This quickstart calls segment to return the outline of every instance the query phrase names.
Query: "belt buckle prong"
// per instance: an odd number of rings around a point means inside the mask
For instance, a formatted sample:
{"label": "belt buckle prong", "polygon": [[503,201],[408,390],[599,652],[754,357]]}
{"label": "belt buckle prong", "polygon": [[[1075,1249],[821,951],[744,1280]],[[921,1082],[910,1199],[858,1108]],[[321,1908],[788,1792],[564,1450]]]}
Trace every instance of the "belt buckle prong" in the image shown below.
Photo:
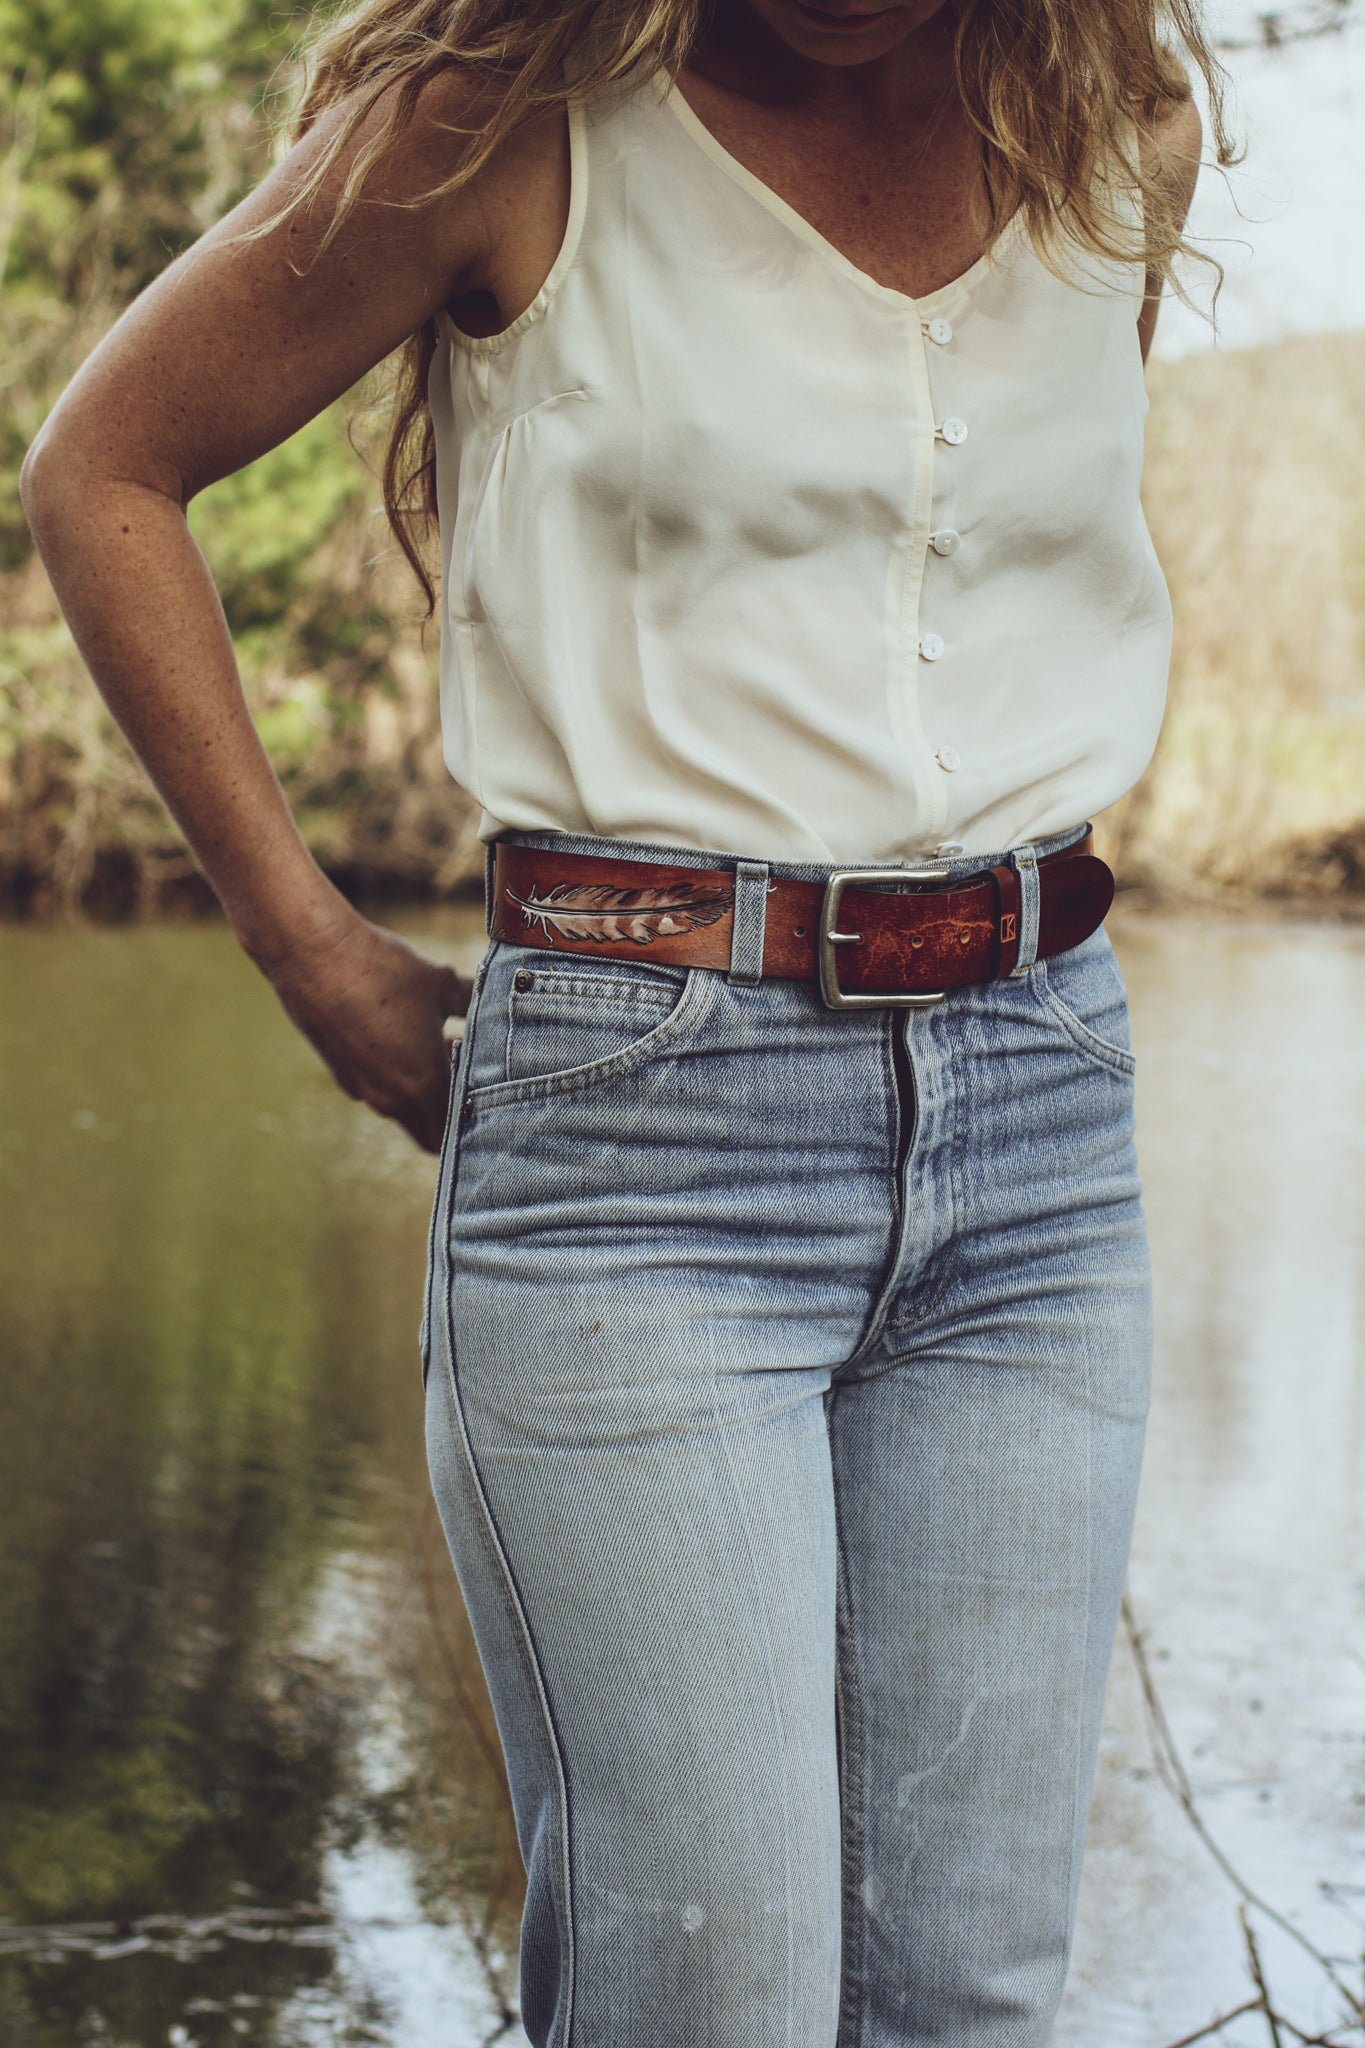
{"label": "belt buckle prong", "polygon": [[927,1007],[943,1000],[947,991],[909,993],[892,991],[850,994],[839,989],[836,947],[861,943],[862,934],[837,930],[836,921],[843,892],[848,885],[903,881],[940,881],[948,878],[951,871],[947,865],[907,865],[903,866],[832,871],[827,877],[821,909],[819,947],[819,978],[822,997],[828,1007],[839,1009],[878,1007]]}

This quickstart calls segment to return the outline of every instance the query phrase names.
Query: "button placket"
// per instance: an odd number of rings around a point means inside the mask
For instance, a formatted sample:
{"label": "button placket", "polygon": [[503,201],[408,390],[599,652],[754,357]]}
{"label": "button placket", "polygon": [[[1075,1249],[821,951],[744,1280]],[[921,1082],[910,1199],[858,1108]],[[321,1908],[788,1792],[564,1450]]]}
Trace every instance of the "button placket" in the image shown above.
{"label": "button placket", "polygon": [[[953,446],[960,445],[968,436],[968,426],[958,415],[949,415],[935,426],[935,438]],[[935,553],[941,557],[951,556],[960,544],[960,535],[950,526],[930,533],[929,543]],[[945,642],[938,633],[930,632],[921,636],[918,644],[920,656],[925,660],[936,661],[945,652]],[[923,332],[932,340],[945,345],[952,337],[952,325],[942,318],[922,323]]]}
{"label": "button placket", "polygon": [[901,563],[899,618],[902,648],[897,666],[898,684],[890,705],[892,730],[906,748],[926,841],[938,839],[948,828],[946,784],[934,761],[934,739],[925,727],[919,664],[928,649],[942,649],[941,637],[920,631],[923,583],[934,519],[935,460],[941,407],[931,375],[935,341],[929,333],[929,321],[915,310],[902,328],[910,390],[913,394],[913,462],[906,522],[897,538]]}

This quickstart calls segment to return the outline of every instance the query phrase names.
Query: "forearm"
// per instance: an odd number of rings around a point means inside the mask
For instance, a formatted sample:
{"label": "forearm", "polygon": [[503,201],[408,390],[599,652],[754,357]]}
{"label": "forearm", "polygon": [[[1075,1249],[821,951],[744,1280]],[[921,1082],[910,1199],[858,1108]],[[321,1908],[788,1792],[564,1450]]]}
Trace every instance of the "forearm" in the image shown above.
{"label": "forearm", "polygon": [[89,671],[212,884],[242,945],[267,970],[292,947],[320,942],[347,914],[344,902],[306,851],[246,706],[228,628],[212,579],[176,500],[144,484],[90,474],[79,456],[54,447],[42,453],[25,474],[24,505],[52,584]]}

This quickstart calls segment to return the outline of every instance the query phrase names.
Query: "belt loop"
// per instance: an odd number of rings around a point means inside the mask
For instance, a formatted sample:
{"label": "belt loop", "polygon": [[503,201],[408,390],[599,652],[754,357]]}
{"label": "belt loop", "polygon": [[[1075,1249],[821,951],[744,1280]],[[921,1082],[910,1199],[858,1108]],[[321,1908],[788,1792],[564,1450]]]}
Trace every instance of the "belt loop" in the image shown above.
{"label": "belt loop", "polygon": [[733,984],[752,986],[760,982],[763,968],[769,865],[763,862],[740,860],[735,866],[731,956],[727,980]]}
{"label": "belt loop", "polygon": [[484,919],[486,936],[491,936],[493,922],[495,841],[487,841],[484,846]]}
{"label": "belt loop", "polygon": [[1040,910],[1040,888],[1037,858],[1033,844],[1029,843],[1012,850],[1008,858],[1019,879],[1019,938],[1017,959],[1009,972],[1009,978],[1022,978],[1037,960]]}

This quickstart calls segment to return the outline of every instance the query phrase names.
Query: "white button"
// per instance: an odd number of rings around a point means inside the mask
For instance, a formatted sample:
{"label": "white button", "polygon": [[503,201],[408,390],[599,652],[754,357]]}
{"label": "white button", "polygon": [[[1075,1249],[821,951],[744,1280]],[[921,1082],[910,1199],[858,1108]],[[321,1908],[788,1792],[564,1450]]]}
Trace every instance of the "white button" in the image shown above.
{"label": "white button", "polygon": [[941,556],[951,556],[960,544],[960,535],[954,529],[945,529],[931,535],[932,546],[935,552]]}
{"label": "white button", "polygon": [[945,643],[940,635],[931,632],[922,636],[919,642],[919,653],[926,661],[936,661],[944,652]]}
{"label": "white button", "polygon": [[965,850],[964,842],[946,841],[939,844],[936,849],[936,856],[941,857],[959,855],[963,854]]}
{"label": "white button", "polygon": [[941,425],[940,431],[944,440],[951,444],[958,445],[968,437],[968,425],[958,416],[949,416]]}
{"label": "white button", "polygon": [[927,324],[926,332],[929,338],[938,345],[945,345],[951,341],[953,333],[951,323],[943,318],[933,318]]}
{"label": "white button", "polygon": [[936,756],[937,763],[945,772],[953,772],[961,766],[961,757],[957,750],[949,745],[944,745],[938,749]]}

